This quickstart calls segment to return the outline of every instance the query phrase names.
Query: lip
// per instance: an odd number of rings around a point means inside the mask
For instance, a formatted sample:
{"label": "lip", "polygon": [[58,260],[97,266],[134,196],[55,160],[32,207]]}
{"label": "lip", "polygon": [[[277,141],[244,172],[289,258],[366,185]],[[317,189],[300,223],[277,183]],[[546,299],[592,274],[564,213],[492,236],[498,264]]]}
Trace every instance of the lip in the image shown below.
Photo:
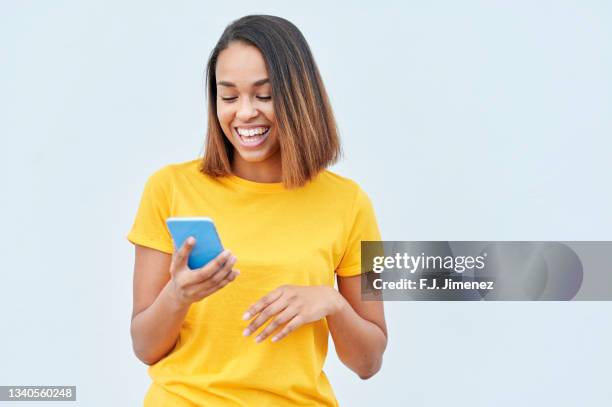
{"label": "lip", "polygon": [[264,127],[270,128],[272,126],[268,124],[257,124],[255,125],[237,125],[233,126],[234,129],[241,128],[251,129],[255,128]]}

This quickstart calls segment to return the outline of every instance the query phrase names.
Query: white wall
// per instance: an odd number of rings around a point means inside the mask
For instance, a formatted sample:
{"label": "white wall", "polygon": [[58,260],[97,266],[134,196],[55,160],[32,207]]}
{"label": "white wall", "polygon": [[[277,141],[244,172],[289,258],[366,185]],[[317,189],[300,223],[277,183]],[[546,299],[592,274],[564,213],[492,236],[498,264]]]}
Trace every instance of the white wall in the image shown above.
{"label": "white wall", "polygon": [[[203,75],[206,59],[226,24],[243,15],[257,13],[281,15],[297,24],[311,45],[332,100],[344,141],[345,159],[335,170],[358,181],[373,199],[385,240],[612,240],[612,189],[610,185],[612,142],[612,5],[602,1],[459,1],[338,3],[334,2],[126,2],[108,1],[0,1],[0,210],[2,214],[0,298],[0,385],[78,385],[78,402],[69,406],[140,405],[149,382],[144,366],[133,356],[129,333],[132,281],[133,249],[126,239],[146,177],[161,165],[195,158],[201,150],[205,123]],[[606,388],[612,363],[609,302],[531,303],[435,303],[395,302],[386,305],[390,339],[383,370],[370,381],[361,381],[338,361],[331,348],[326,369],[342,406],[422,406],[609,405],[612,395]]]}

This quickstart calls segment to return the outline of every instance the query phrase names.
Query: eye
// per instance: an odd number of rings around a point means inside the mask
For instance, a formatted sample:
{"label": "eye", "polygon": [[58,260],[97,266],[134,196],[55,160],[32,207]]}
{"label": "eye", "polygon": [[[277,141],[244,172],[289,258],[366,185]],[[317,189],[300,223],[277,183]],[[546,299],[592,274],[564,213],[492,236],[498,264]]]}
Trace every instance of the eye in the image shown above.
{"label": "eye", "polygon": [[238,98],[236,97],[221,97],[222,100],[226,102],[230,103],[236,100]]}
{"label": "eye", "polygon": [[271,100],[271,96],[258,96],[256,97],[260,100],[266,101]]}

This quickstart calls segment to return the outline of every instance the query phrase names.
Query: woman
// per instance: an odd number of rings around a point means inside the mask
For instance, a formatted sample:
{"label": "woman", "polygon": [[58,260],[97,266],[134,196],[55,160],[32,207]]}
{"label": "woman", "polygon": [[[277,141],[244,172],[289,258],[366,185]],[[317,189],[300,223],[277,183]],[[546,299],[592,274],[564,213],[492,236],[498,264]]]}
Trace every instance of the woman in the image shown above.
{"label": "woman", "polygon": [[[305,39],[294,25],[279,17],[257,15],[244,17],[228,25],[211,55],[207,66],[208,128],[204,158],[164,167],[147,180],[138,213],[128,239],[135,244],[134,301],[131,331],[135,353],[147,365],[153,382],[145,398],[145,406],[266,406],[303,405],[338,406],[334,393],[323,370],[330,331],[340,360],[365,380],[379,371],[387,338],[382,302],[362,301],[360,295],[360,241],[381,240],[371,203],[356,183],[324,169],[338,159],[340,148],[334,119],[321,78]],[[164,220],[172,216],[208,216],[214,220],[226,251],[201,269],[190,271],[185,262],[195,242],[192,237],[176,252]],[[337,277],[338,290],[334,289],[334,273]]]}

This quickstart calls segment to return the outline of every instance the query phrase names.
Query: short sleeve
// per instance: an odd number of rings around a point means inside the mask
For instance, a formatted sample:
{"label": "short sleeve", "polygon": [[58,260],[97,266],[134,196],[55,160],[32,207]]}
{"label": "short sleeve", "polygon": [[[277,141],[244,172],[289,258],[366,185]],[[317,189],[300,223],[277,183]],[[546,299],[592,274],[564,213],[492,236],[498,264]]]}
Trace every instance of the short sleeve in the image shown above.
{"label": "short sleeve", "polygon": [[173,253],[173,245],[171,236],[166,225],[166,219],[171,216],[172,198],[173,194],[172,171],[171,167],[167,166],[159,170],[149,177],[145,185],[141,198],[139,207],[132,228],[126,237],[131,243],[152,248],[169,254]]}
{"label": "short sleeve", "polygon": [[348,231],[347,242],[344,254],[336,270],[337,274],[342,277],[347,277],[361,274],[361,241],[381,241],[380,233],[371,201],[365,192],[360,187],[358,189],[353,206],[348,227]]}

